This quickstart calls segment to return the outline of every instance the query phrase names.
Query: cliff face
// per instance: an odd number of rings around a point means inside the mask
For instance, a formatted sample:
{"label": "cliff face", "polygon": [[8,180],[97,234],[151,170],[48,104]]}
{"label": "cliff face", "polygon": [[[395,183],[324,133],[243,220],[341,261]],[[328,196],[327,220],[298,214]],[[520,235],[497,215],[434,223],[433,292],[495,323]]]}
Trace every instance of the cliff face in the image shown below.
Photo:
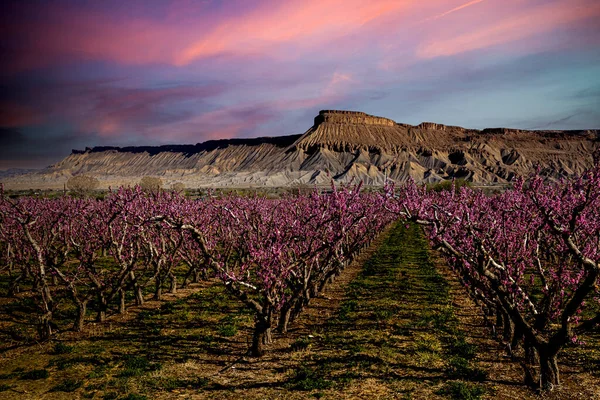
{"label": "cliff face", "polygon": [[267,138],[219,140],[192,145],[178,145],[151,147],[100,147],[77,150],[60,162],[40,172],[6,180],[7,188],[42,187],[60,187],[72,175],[85,174],[97,176],[105,186],[135,184],[143,176],[161,176],[167,185],[180,181],[188,187],[217,186],[285,186],[301,184],[328,184],[332,178],[340,183],[359,179],[370,185],[381,185],[386,177],[401,181],[411,177],[418,181],[433,182],[444,179],[463,178],[479,183],[506,183],[518,175],[527,175],[538,165],[550,176],[557,177],[579,173],[590,167],[600,147],[599,133],[595,130],[577,131],[527,131],[503,128],[486,129],[482,131],[425,122],[417,126],[399,124],[389,119],[373,116],[360,112],[324,110],[315,118],[313,126],[302,135]]}

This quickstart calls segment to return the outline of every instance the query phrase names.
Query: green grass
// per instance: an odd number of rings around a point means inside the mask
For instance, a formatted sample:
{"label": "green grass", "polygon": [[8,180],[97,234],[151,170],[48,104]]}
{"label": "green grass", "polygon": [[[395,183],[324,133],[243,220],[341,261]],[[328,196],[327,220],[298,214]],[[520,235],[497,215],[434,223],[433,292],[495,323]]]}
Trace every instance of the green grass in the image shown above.
{"label": "green grass", "polygon": [[291,389],[304,391],[321,390],[330,388],[333,384],[332,382],[322,377],[320,371],[317,369],[309,367],[305,365],[302,365],[294,371],[293,376],[289,380],[287,386]]}
{"label": "green grass", "polygon": [[70,357],[68,356],[62,355],[59,357],[54,358],[48,363],[47,368],[55,367],[59,370],[65,370],[77,365],[91,365],[96,366],[101,365],[109,361],[105,358],[98,355],[78,355]]}
{"label": "green grass", "polygon": [[74,349],[75,349],[74,346],[67,345],[61,342],[59,342],[54,345],[52,352],[52,354],[58,355],[61,354],[68,354],[73,353]]}
{"label": "green grass", "polygon": [[67,393],[73,392],[80,388],[83,384],[83,382],[79,380],[71,379],[67,379],[54,386],[50,389],[50,392],[69,392]]}
{"label": "green grass", "polygon": [[483,381],[487,379],[487,373],[481,369],[471,366],[469,360],[463,357],[455,356],[448,360],[447,374],[449,378],[454,379],[460,379],[474,381]]}
{"label": "green grass", "polygon": [[12,389],[12,386],[7,384],[0,384],[0,392],[4,392],[9,390]]}
{"label": "green grass", "polygon": [[431,260],[428,245],[419,227],[412,225],[407,228],[398,223],[383,244],[365,264],[363,270],[347,289],[347,299],[342,304],[337,315],[323,328],[321,340],[311,344],[312,359],[304,364],[288,381],[288,387],[295,390],[344,391],[366,379],[373,379],[404,394],[408,398],[413,395],[410,388],[414,385],[420,385],[425,397],[434,396],[443,381],[454,379],[482,381],[487,377],[486,373],[474,366],[472,361],[476,350],[467,340],[459,328],[459,322],[451,305],[450,286]]}
{"label": "green grass", "polygon": [[297,339],[291,344],[291,346],[292,350],[297,351],[299,351],[307,349],[311,346],[312,340],[310,337],[301,337]]}
{"label": "green grass", "polygon": [[126,396],[122,397],[121,400],[147,400],[148,398],[147,396],[139,394],[138,394],[131,393]]}
{"label": "green grass", "polygon": [[453,381],[445,384],[437,393],[456,400],[480,400],[486,392],[484,388],[480,386],[466,383],[458,381]]}
{"label": "green grass", "polygon": [[146,372],[155,371],[161,368],[161,364],[152,362],[143,356],[128,356],[123,363],[123,368],[121,372],[116,376],[121,377],[133,377],[140,376],[146,373]]}
{"label": "green grass", "polygon": [[235,320],[230,314],[222,319],[219,323],[217,327],[217,331],[220,336],[228,337],[232,337],[236,335],[238,331],[238,328]]}
{"label": "green grass", "polygon": [[156,390],[163,391],[170,391],[178,389],[183,389],[187,388],[194,389],[201,389],[210,386],[211,382],[209,379],[201,377],[197,378],[184,378],[164,377],[160,377],[148,381],[148,385],[152,388]]}

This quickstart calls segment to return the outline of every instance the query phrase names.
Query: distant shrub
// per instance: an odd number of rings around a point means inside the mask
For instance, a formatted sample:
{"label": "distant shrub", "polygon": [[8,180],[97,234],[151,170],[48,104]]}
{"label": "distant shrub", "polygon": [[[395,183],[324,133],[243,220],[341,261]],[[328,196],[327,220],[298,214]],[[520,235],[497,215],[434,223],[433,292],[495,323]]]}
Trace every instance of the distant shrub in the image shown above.
{"label": "distant shrub", "polygon": [[443,191],[451,191],[453,183],[456,191],[463,187],[467,187],[468,188],[472,187],[472,183],[463,179],[455,179],[454,181],[450,180],[445,180],[435,183],[427,185],[427,190],[430,191],[440,192]]}
{"label": "distant shrub", "polygon": [[100,185],[100,181],[96,178],[91,176],[85,175],[77,175],[70,178],[67,182],[67,187],[73,194],[78,195],[89,195],[93,191]]}
{"label": "distant shrub", "polygon": [[146,176],[147,177],[143,177],[139,183],[139,185],[143,190],[153,192],[157,192],[162,188],[163,184],[162,180],[158,177],[154,177]]}
{"label": "distant shrub", "polygon": [[180,182],[177,182],[173,184],[172,183],[171,188],[172,190],[178,193],[184,193],[185,191],[185,186],[184,184]]}

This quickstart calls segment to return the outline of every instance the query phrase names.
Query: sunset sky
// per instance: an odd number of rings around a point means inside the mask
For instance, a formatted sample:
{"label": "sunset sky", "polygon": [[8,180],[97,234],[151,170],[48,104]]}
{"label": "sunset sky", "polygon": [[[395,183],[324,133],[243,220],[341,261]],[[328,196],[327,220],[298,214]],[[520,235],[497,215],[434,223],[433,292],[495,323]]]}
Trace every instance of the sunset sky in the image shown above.
{"label": "sunset sky", "polygon": [[42,168],[65,157],[74,148],[102,145],[147,145],[202,142],[209,139],[285,135],[305,132],[320,109],[358,110],[412,124],[430,121],[475,128],[504,126],[528,129],[567,129],[600,128],[600,0],[234,0],[46,1],[18,0],[1,2],[0,13],[0,167]]}

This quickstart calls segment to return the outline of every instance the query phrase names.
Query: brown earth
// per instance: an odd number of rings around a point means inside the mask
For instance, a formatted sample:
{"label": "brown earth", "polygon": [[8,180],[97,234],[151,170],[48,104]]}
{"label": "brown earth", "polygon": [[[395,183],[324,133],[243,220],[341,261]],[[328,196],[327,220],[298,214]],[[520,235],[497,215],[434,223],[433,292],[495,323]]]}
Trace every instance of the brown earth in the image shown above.
{"label": "brown earth", "polygon": [[[152,399],[253,399],[276,398],[295,399],[316,398],[339,399],[441,399],[449,397],[441,393],[451,382],[485,390],[484,399],[600,399],[599,336],[590,335],[588,346],[566,350],[560,360],[564,386],[560,389],[540,396],[523,386],[521,368],[507,357],[500,345],[492,339],[478,308],[467,296],[443,260],[430,252],[424,239],[416,227],[406,230],[398,225],[386,231],[328,286],[324,295],[315,299],[286,336],[275,335],[266,355],[258,359],[245,356],[253,322],[237,301],[228,298],[217,284],[205,283],[166,297],[164,302],[148,302],[143,308],[132,308],[123,316],[115,315],[105,324],[89,324],[83,334],[65,332],[56,340],[74,347],[73,354],[53,355],[53,343],[4,351],[0,363],[0,384],[12,387],[0,392],[0,399],[126,398],[126,394],[141,393]],[[448,348],[448,340],[458,334],[448,330],[455,323],[466,342],[477,350],[469,365],[474,374],[483,372],[487,378],[477,380],[449,375],[447,367],[454,356]],[[126,368],[128,356],[147,359],[161,367],[132,373]],[[24,381],[16,370],[49,369],[50,378]],[[85,382],[75,392],[49,391],[68,379]],[[238,321],[238,331],[229,333],[223,330],[224,322]],[[96,356],[101,364],[92,364]]]}

